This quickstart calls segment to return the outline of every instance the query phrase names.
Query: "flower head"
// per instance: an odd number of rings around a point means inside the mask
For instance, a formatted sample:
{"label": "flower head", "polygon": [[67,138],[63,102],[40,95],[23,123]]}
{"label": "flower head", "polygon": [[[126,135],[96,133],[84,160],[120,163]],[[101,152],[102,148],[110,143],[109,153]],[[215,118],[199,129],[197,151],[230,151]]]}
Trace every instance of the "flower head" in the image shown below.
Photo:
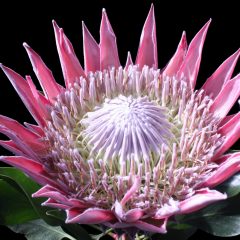
{"label": "flower head", "polygon": [[203,45],[210,22],[206,23],[187,47],[186,35],[184,31],[174,56],[163,70],[158,70],[156,32],[154,10],[152,6],[143,28],[138,53],[134,65],[129,53],[125,67],[120,64],[115,36],[105,10],[103,10],[100,31],[100,44],[97,44],[83,22],[84,63],[85,69],[81,67],[70,42],[60,27],[53,21],[56,43],[65,82],[65,87],[59,85],[40,57],[31,47],[23,43],[44,93],[39,93],[29,75],[25,79],[7,67],[0,65],[36,121],[37,125],[28,124],[24,126],[12,119],[0,115],[0,131],[9,137],[10,141],[0,141],[1,145],[12,152],[17,156],[2,156],[1,160],[22,170],[43,186],[33,197],[48,197],[44,205],[66,210],[67,214],[66,223],[99,224],[114,228],[134,228],[149,232],[165,233],[168,218],[174,215],[194,212],[213,202],[227,198],[226,194],[220,193],[212,188],[221,183],[240,169],[240,152],[223,155],[240,137],[240,113],[227,115],[240,94],[240,75],[231,78],[235,66],[240,53],[239,50],[227,59],[207,80],[201,89],[195,90]]}

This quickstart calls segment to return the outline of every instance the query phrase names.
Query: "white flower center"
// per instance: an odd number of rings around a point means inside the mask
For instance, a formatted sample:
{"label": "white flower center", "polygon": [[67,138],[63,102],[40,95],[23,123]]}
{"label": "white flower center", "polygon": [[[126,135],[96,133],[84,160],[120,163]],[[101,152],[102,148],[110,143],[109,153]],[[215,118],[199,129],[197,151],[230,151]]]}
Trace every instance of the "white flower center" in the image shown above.
{"label": "white flower center", "polygon": [[105,160],[119,155],[121,162],[131,158],[131,155],[134,155],[135,160],[139,161],[140,158],[149,159],[151,151],[159,153],[162,144],[167,144],[167,140],[172,137],[171,126],[166,117],[165,108],[158,105],[154,102],[149,100],[148,96],[135,98],[131,95],[127,96],[120,95],[113,99],[105,99],[105,100],[101,107],[95,108],[93,112],[88,112],[82,122],[86,129],[83,134],[88,139],[88,143],[92,146],[92,153],[103,154]]}

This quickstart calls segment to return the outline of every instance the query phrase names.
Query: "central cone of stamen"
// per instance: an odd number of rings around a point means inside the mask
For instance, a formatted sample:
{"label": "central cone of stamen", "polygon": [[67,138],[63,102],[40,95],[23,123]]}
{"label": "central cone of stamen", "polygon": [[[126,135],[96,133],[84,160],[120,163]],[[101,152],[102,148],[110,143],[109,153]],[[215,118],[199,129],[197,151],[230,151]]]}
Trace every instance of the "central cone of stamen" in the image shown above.
{"label": "central cone of stamen", "polygon": [[150,101],[148,97],[137,97],[120,95],[113,99],[105,99],[104,103],[100,107],[96,107],[93,112],[88,112],[82,122],[86,129],[83,134],[87,140],[89,145],[92,146],[91,153],[94,154],[103,155],[104,161],[110,158],[119,157],[121,161],[125,161],[133,156],[138,161],[142,158],[146,160],[150,158],[151,150],[158,154],[162,144],[166,144],[172,135],[171,130],[171,125],[168,121],[166,114],[166,110],[153,101]]}

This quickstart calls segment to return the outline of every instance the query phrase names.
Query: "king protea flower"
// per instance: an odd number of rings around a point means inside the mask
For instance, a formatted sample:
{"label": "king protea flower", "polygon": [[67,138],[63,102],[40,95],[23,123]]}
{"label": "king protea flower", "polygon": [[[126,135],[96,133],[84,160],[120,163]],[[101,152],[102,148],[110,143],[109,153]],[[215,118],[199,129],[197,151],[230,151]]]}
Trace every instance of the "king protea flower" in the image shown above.
{"label": "king protea flower", "polygon": [[121,66],[118,55],[116,39],[105,10],[103,10],[100,31],[100,45],[96,42],[84,24],[83,25],[84,70],[80,64],[74,52],[73,47],[61,28],[53,21],[56,43],[66,86],[60,86],[55,80],[51,72],[37,53],[27,43],[23,44],[31,61],[35,73],[43,89],[43,93],[38,91],[29,75],[25,79],[12,70],[0,65],[37,123],[24,126],[12,119],[0,115],[0,131],[11,139],[7,141],[0,141],[1,145],[17,156],[2,156],[0,160],[20,169],[43,187],[32,196],[49,198],[43,205],[65,210],[67,215],[66,223],[99,224],[116,229],[133,229],[157,233],[165,233],[167,220],[172,216],[194,212],[216,201],[228,198],[225,194],[213,189],[240,169],[240,152],[224,154],[240,137],[240,113],[226,115],[240,96],[240,74],[232,79],[232,74],[240,53],[239,50],[227,59],[207,80],[201,89],[194,90],[200,65],[202,49],[210,21],[199,31],[188,46],[185,31],[174,55],[162,70],[158,69],[158,58],[154,10],[152,5],[144,26],[135,63],[133,63],[129,52],[125,66]]}

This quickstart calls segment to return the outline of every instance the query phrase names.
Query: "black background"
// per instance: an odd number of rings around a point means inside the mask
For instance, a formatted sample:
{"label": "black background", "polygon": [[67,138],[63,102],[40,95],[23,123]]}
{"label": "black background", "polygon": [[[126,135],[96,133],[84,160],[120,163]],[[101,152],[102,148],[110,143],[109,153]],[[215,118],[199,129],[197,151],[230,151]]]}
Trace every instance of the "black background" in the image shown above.
{"label": "black background", "polygon": [[[108,16],[117,37],[118,47],[121,63],[125,65],[127,51],[131,51],[133,59],[135,59],[140,36],[143,25],[151,4],[154,2],[157,28],[158,49],[159,59],[159,67],[163,68],[175,51],[183,30],[186,30],[188,42],[192,39],[199,29],[211,18],[213,19],[208,33],[203,52],[202,62],[197,86],[200,87],[204,82],[222,62],[239,48],[240,38],[239,29],[240,25],[239,14],[239,8],[236,1],[205,1],[169,1],[151,0],[107,1],[81,0],[72,2],[68,0],[55,2],[49,0],[48,2],[39,1],[28,3],[21,1],[21,3],[10,2],[8,3],[1,1],[0,6],[0,61],[5,65],[10,67],[24,76],[30,74],[33,78],[35,83],[38,85],[30,64],[22,44],[23,42],[27,42],[30,46],[40,54],[45,62],[52,71],[55,77],[59,83],[63,83],[60,65],[57,54],[51,20],[55,19],[59,26],[63,27],[67,35],[73,44],[76,53],[83,64],[83,57],[81,27],[81,21],[83,20],[96,40],[99,41],[99,29],[101,17],[101,8],[106,8]],[[4,74],[0,71],[0,113],[16,119],[22,122],[33,122],[33,119],[27,111]],[[4,228],[0,228],[0,239],[20,239],[17,235],[11,235],[10,231],[7,236],[2,238]],[[209,237],[209,235],[199,231],[190,239],[201,239]],[[5,154],[8,152],[2,149],[0,154]],[[239,72],[239,63],[235,72]],[[217,239],[219,238],[210,236],[211,239]]]}

